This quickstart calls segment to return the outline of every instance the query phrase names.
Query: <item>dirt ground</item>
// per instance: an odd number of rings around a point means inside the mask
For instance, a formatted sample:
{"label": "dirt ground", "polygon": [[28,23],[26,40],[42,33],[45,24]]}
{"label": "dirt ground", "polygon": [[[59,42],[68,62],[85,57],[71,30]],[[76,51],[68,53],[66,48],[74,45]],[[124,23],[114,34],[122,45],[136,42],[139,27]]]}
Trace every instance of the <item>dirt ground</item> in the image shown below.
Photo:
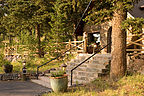
{"label": "dirt ground", "polygon": [[140,56],[132,57],[134,56],[130,56],[126,57],[128,58],[128,66],[127,67],[129,72],[134,73],[139,73],[144,74],[144,55],[138,55]]}
{"label": "dirt ground", "polygon": [[33,83],[29,81],[0,81],[0,96],[40,96],[44,93],[46,93],[50,91],[52,90],[49,88],[44,87],[35,83]]}

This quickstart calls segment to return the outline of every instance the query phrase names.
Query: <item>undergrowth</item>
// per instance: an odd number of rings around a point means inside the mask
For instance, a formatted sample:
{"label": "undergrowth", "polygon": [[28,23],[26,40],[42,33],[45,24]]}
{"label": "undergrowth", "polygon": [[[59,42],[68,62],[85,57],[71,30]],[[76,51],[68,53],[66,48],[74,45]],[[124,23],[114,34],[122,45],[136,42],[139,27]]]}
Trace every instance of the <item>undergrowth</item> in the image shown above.
{"label": "undergrowth", "polygon": [[[36,57],[28,57],[25,59],[26,63],[26,67],[28,72],[36,72],[37,68],[37,66],[41,65],[45,63],[54,58],[55,57],[48,57],[48,56],[44,58],[40,58],[35,56]],[[51,62],[42,67],[39,68],[39,71],[43,72],[52,68],[56,68],[60,67],[60,65],[67,62],[73,58],[75,57],[72,55],[68,55],[66,56],[65,57],[63,61],[63,58],[61,58],[54,60]],[[13,72],[21,72],[23,67],[23,66],[22,62],[25,61],[21,59],[14,62],[11,62],[11,63],[13,66]],[[0,73],[3,73],[3,70],[0,70]],[[0,69],[2,69],[1,67]]]}

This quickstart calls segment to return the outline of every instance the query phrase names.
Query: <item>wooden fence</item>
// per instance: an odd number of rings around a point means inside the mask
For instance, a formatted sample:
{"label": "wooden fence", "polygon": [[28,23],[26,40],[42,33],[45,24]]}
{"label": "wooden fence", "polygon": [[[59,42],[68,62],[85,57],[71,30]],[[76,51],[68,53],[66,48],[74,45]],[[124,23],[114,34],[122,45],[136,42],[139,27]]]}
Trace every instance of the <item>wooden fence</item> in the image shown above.
{"label": "wooden fence", "polygon": [[[84,41],[73,41],[69,40],[69,42],[64,42],[66,45],[66,49],[70,49],[75,46],[77,47],[75,48],[73,48],[75,49],[70,52],[73,52],[82,53],[84,50],[83,51],[84,45],[82,42]],[[81,44],[80,45],[80,43],[81,43]],[[69,53],[69,52],[68,51],[68,53]]]}
{"label": "wooden fence", "polygon": [[139,55],[144,53],[144,35],[143,37],[144,33],[143,33],[136,35],[137,34],[130,35],[126,38],[131,38],[131,39],[135,37],[136,38],[138,39],[130,40],[127,39],[127,46],[126,44],[127,48],[127,51],[126,49],[127,53],[128,53],[132,56],[135,57]]}
{"label": "wooden fence", "polygon": [[[128,39],[127,40],[127,46],[126,44],[127,48],[127,53],[129,53],[134,56],[137,56],[144,53],[144,33],[143,33],[136,35],[137,34],[129,35],[128,34],[128,38],[138,37],[136,38],[139,38],[134,40]],[[78,53],[82,53],[86,51],[84,51],[86,46],[87,46],[85,43],[81,43],[85,41],[73,41],[69,40],[68,42],[62,42],[67,50],[72,48],[72,47],[76,46],[76,48],[73,48],[75,49],[69,52],[67,52],[68,54],[72,52]],[[20,47],[23,48],[24,52],[23,50],[23,55],[27,55],[29,52],[27,49],[25,45],[15,45],[10,47],[5,44],[4,54],[7,55],[20,55],[22,54],[18,52],[18,50]]]}

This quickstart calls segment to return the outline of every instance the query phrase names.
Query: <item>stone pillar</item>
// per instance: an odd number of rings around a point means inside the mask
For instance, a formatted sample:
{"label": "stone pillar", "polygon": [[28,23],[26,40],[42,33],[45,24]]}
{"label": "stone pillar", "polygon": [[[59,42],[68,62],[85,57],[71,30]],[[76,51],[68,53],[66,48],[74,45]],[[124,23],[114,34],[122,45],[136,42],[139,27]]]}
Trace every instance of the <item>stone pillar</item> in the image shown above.
{"label": "stone pillar", "polygon": [[[105,47],[103,46],[107,45],[107,32],[106,27],[108,27],[104,24],[101,25],[100,34],[100,43],[101,47]],[[107,48],[106,48],[102,50],[101,51],[102,54],[106,54],[107,52]]]}
{"label": "stone pillar", "polygon": [[88,35],[87,32],[84,32],[83,34],[83,38],[84,44],[83,49],[86,54],[87,51],[87,47],[88,37],[87,39]]}
{"label": "stone pillar", "polygon": [[[111,33],[112,31],[111,22],[108,22],[101,24],[100,33],[100,38],[101,38],[100,42],[101,44],[100,43],[101,47],[102,47],[106,46],[110,41],[111,43]],[[109,46],[101,51],[102,54],[110,53],[111,51],[111,45],[109,45]]]}
{"label": "stone pillar", "polygon": [[108,30],[107,37],[107,44],[110,44],[110,45],[108,45],[107,49],[107,53],[111,53],[111,45],[110,43],[112,38],[111,36],[112,32],[112,28],[111,26]]}

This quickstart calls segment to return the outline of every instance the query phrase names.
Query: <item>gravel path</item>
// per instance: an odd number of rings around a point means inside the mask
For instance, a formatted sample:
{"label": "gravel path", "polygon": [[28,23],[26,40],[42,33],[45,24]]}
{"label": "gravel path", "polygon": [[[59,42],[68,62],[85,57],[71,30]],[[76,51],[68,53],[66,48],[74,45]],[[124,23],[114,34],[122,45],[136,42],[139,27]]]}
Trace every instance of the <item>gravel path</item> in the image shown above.
{"label": "gravel path", "polygon": [[40,94],[51,91],[51,89],[49,88],[44,87],[35,83],[33,83],[29,81],[0,81],[0,96],[41,96]]}

